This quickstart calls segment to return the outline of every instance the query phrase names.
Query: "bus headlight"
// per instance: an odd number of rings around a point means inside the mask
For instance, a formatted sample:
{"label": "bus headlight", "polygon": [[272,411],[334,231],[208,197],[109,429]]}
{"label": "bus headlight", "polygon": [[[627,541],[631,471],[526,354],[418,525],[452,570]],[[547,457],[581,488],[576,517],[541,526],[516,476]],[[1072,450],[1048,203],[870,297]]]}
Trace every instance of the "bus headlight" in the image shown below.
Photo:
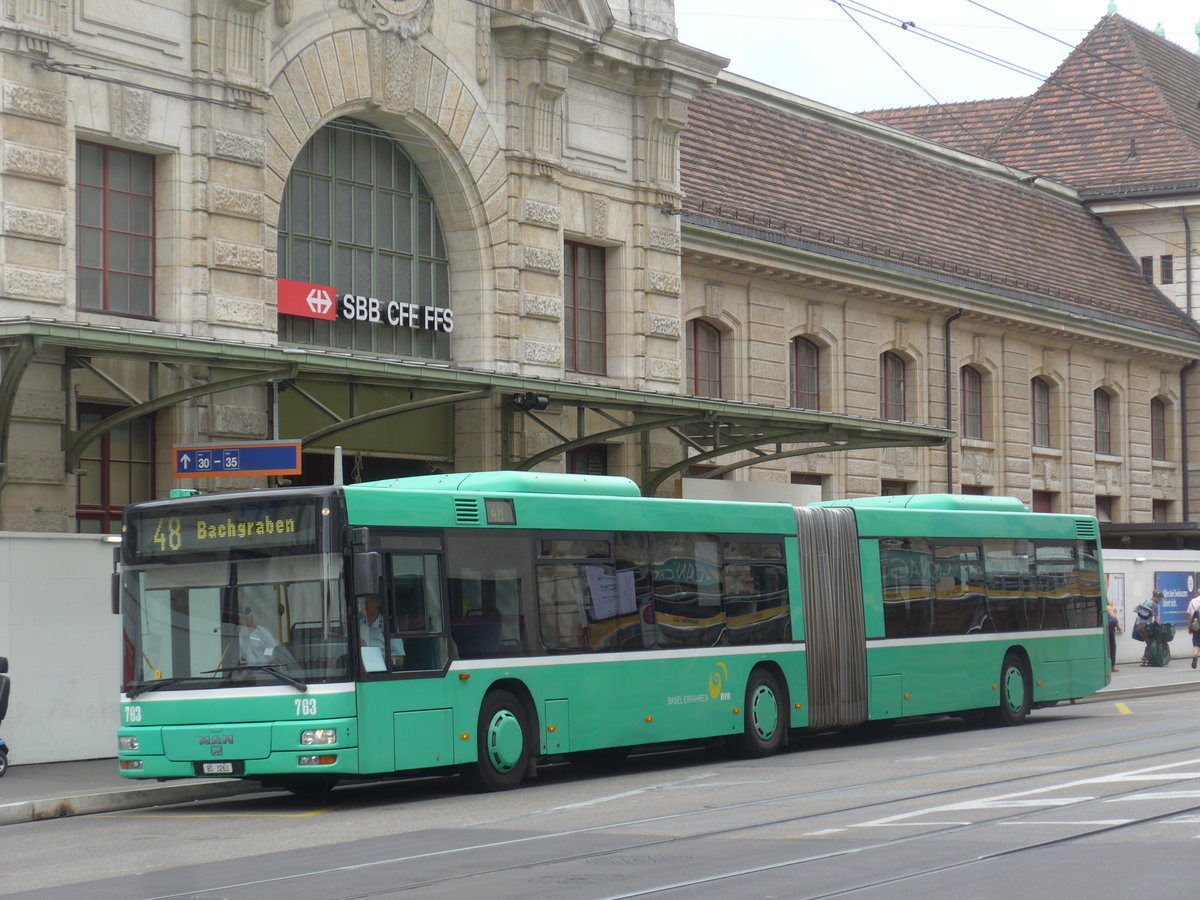
{"label": "bus headlight", "polygon": [[137,751],[140,746],[138,738],[135,736],[119,736],[119,749],[122,751]]}
{"label": "bus headlight", "polygon": [[300,740],[301,745],[310,745],[333,744],[337,742],[337,733],[336,729],[311,729],[302,732]]}

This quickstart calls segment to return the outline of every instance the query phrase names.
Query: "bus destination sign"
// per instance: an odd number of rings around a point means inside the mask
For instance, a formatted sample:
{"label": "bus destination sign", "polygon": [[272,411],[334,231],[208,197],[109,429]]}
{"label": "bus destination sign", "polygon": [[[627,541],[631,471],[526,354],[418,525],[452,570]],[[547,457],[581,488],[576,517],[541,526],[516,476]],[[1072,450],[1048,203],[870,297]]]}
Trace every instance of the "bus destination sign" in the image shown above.
{"label": "bus destination sign", "polygon": [[315,549],[317,538],[317,516],[315,502],[257,500],[235,503],[223,502],[201,503],[190,502],[167,510],[149,510],[131,519],[131,544],[137,558],[152,558],[182,554],[220,552],[232,550],[261,551],[305,551]]}

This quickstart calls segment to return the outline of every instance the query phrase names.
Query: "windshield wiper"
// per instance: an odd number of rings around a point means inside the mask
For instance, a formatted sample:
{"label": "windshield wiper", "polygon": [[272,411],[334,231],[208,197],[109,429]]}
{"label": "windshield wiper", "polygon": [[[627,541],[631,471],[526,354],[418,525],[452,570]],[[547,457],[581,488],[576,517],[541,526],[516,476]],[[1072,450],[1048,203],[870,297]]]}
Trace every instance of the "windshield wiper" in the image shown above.
{"label": "windshield wiper", "polygon": [[145,682],[128,691],[129,700],[132,700],[141,694],[159,689],[174,684],[178,683],[187,679],[183,677],[172,677],[174,678],[161,679],[153,681]]}
{"label": "windshield wiper", "polygon": [[270,665],[255,665],[248,664],[244,665],[227,666],[205,671],[202,674],[226,673],[244,671],[262,671],[274,676],[283,682],[291,685],[301,692],[307,692],[308,688],[307,684],[279,670],[278,664]]}

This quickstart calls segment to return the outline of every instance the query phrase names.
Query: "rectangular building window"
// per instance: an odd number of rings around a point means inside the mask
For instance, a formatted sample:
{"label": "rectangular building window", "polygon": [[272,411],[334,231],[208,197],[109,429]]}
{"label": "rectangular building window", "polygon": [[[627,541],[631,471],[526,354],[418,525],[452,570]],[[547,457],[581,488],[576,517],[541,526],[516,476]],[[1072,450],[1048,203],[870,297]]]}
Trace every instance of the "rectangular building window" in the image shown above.
{"label": "rectangular building window", "polygon": [[76,189],[76,292],[78,308],[141,317],[152,317],[154,313],[154,157],[147,155],[81,141],[77,146]]}
{"label": "rectangular building window", "polygon": [[1094,445],[1096,453],[1108,455],[1112,453],[1113,446],[1112,435],[1111,397],[1107,392],[1098,388],[1094,393]]}
{"label": "rectangular building window", "polygon": [[1034,378],[1031,382],[1031,435],[1033,445],[1039,447],[1051,447],[1050,390],[1048,383],[1041,378]]}
{"label": "rectangular building window", "polygon": [[1153,284],[1154,280],[1154,258],[1151,256],[1142,256],[1140,260],[1141,276],[1143,281],[1148,284]]}
{"label": "rectangular building window", "polygon": [[722,359],[721,334],[713,325],[701,320],[695,320],[690,323],[688,334],[688,374],[692,396],[720,398],[722,395]]}
{"label": "rectangular building window", "polygon": [[1151,399],[1150,408],[1150,419],[1151,455],[1154,460],[1167,460],[1166,413],[1166,405],[1162,399],[1156,397]]}
{"label": "rectangular building window", "polygon": [[[80,459],[82,474],[78,475],[76,518],[78,533],[120,533],[122,512],[128,504],[154,499],[154,417],[147,415],[115,426],[106,431],[87,447]],[[121,407],[81,403],[78,408],[78,426],[81,431],[91,427],[119,411]]]}
{"label": "rectangular building window", "polygon": [[1031,511],[1036,512],[1049,513],[1054,512],[1055,498],[1056,494],[1052,492],[1033,490],[1030,507]]}
{"label": "rectangular building window", "polygon": [[1172,284],[1174,281],[1173,255],[1162,255],[1160,258],[1160,284]]}
{"label": "rectangular building window", "polygon": [[964,366],[961,370],[961,433],[964,438],[981,440],[983,436],[983,407],[982,376],[978,370],[970,366]]}
{"label": "rectangular building window", "polygon": [[606,374],[605,274],[606,256],[604,249],[568,241],[564,246],[564,355],[566,371],[590,374]]}

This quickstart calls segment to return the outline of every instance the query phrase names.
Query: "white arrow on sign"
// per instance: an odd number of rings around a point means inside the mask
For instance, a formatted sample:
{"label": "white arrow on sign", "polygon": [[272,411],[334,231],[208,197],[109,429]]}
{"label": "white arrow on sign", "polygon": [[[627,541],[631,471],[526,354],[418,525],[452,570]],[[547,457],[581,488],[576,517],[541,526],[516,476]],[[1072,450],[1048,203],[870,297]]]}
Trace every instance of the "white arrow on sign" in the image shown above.
{"label": "white arrow on sign", "polygon": [[185,453],[180,456],[181,468],[185,470],[190,468],[191,464],[191,458],[189,454]]}

